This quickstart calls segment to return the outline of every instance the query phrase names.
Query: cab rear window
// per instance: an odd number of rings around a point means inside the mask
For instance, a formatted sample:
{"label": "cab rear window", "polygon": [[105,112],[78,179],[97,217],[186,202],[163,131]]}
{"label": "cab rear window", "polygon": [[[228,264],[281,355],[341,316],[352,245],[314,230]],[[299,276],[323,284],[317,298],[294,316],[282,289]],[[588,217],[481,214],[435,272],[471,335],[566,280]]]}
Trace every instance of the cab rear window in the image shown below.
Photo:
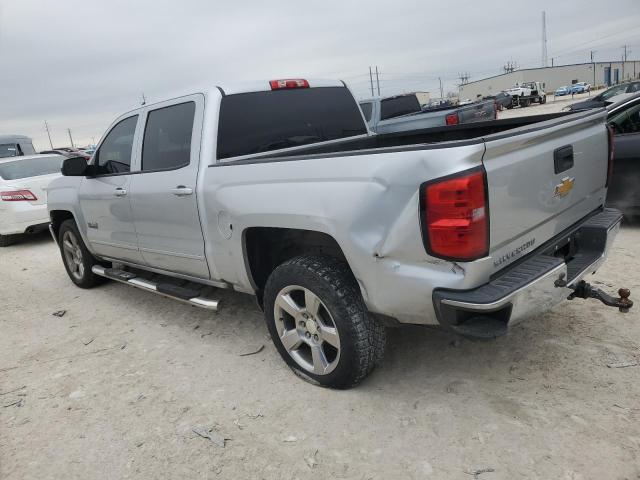
{"label": "cab rear window", "polygon": [[357,104],[346,87],[317,87],[314,88],[287,89],[236,94],[224,96],[221,102],[218,135],[218,151],[217,158],[221,159],[253,154],[286,148],[366,134],[367,131]]}

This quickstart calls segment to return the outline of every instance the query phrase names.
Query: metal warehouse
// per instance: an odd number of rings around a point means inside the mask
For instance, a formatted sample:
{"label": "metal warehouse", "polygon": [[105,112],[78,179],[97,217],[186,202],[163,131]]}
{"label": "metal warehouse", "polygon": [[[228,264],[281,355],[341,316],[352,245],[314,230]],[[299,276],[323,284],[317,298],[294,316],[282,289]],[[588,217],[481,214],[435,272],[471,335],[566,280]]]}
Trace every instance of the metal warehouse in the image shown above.
{"label": "metal warehouse", "polygon": [[479,95],[491,95],[524,82],[541,81],[545,86],[546,92],[551,93],[561,86],[570,85],[577,82],[587,82],[595,86],[609,86],[627,80],[640,78],[640,61],[599,62],[575,64],[515,70],[515,71],[467,83],[460,86],[460,99],[474,99]]}

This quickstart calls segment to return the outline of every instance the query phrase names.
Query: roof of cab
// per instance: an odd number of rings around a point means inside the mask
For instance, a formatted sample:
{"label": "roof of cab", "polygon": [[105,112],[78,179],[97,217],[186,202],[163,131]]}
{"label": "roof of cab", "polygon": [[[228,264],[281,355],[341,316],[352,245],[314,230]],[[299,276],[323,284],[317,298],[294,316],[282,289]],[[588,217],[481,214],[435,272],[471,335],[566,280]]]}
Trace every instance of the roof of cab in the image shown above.
{"label": "roof of cab", "polygon": [[[287,77],[279,79],[263,80],[256,81],[242,82],[235,83],[231,85],[220,85],[219,87],[222,91],[226,95],[264,91],[271,91],[270,80],[293,79],[302,79],[303,77]],[[344,82],[339,80],[321,79],[303,78],[308,81],[310,88],[325,87],[342,87],[346,86]]]}
{"label": "roof of cab", "polygon": [[21,141],[30,141],[33,140],[29,137],[25,135],[11,134],[0,134],[0,142]]}

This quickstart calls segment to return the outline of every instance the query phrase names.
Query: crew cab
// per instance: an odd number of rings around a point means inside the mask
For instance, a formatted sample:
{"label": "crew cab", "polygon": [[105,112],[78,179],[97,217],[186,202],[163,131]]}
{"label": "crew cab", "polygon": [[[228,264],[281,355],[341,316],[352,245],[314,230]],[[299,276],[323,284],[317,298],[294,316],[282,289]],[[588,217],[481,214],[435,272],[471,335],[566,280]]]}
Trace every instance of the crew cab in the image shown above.
{"label": "crew cab", "polygon": [[[505,334],[515,323],[549,309],[570,295],[584,296],[581,279],[602,264],[620,225],[621,213],[604,208],[611,152],[604,111],[517,118],[374,135],[370,133],[356,101],[343,82],[285,79],[217,87],[135,109],[114,120],[89,163],[80,158],[65,159],[61,177],[50,184],[47,196],[52,230],[70,279],[79,287],[91,288],[105,278],[216,311],[221,288],[255,295],[264,312],[267,326],[279,354],[296,373],[313,383],[343,389],[361,382],[383,357],[386,326],[404,324],[439,325],[463,336],[488,338]],[[628,294],[610,302],[629,308]]]}
{"label": "crew cab", "polygon": [[406,94],[385,98],[375,98],[361,101],[360,106],[370,129],[376,133],[389,133],[449,125],[455,125],[495,119],[497,107],[493,101],[481,101],[462,106],[443,106],[422,108],[416,94]]}

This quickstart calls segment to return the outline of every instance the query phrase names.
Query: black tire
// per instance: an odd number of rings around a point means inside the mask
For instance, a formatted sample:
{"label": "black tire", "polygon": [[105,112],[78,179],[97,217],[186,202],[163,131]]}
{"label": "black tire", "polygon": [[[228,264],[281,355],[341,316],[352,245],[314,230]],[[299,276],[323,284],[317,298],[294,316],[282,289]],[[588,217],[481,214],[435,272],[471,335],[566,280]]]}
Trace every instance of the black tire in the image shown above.
{"label": "black tire", "polygon": [[541,97],[540,98],[540,102],[541,104],[545,104],[546,102],[546,95]]}
{"label": "black tire", "polygon": [[530,105],[530,100],[528,99],[526,99],[521,101],[521,107],[529,107]]}
{"label": "black tire", "polygon": [[15,241],[17,237],[17,235],[0,235],[0,247],[6,247],[11,245],[16,242]]}
{"label": "black tire", "polygon": [[[74,220],[68,219],[63,222],[60,227],[58,233],[58,242],[64,266],[70,278],[77,287],[88,289],[104,282],[104,278],[93,273],[92,267],[101,263],[88,251],[84,243]],[[68,240],[67,232],[74,237],[77,245],[77,251],[78,255],[72,255],[80,262],[82,266],[81,273],[79,268],[75,269],[69,262],[68,257],[65,253],[65,246],[64,242]]]}
{"label": "black tire", "polygon": [[[368,313],[357,283],[351,271],[345,263],[335,258],[321,255],[302,255],[287,261],[276,268],[269,277],[264,292],[265,317],[269,332],[276,347],[283,359],[299,376],[312,383],[331,388],[344,389],[352,387],[359,383],[372,372],[375,367],[383,358],[386,340],[385,327]],[[277,326],[275,314],[276,301],[281,293],[289,288],[307,290],[311,292],[320,300],[321,304],[317,311],[327,314],[339,337],[339,347],[333,361],[333,370],[325,374],[315,374],[298,363],[285,347],[280,337],[279,326],[285,324],[280,318]],[[285,315],[293,319],[293,328],[289,332],[299,332],[298,322],[302,318]],[[306,347],[311,348],[302,337],[300,347],[294,351],[302,355]],[[321,328],[319,332],[323,349],[333,348],[324,342]],[[324,358],[329,359],[331,355],[327,354]],[[321,327],[324,321],[318,321]]]}

